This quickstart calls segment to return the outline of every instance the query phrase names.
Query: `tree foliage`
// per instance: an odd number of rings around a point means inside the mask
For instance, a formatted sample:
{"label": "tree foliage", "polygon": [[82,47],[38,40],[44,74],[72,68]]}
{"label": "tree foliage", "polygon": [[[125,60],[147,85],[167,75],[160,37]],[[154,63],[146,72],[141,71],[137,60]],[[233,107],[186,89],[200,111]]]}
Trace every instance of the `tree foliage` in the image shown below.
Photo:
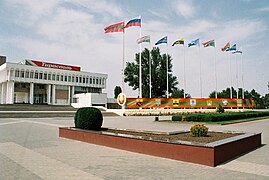
{"label": "tree foliage", "polygon": [[[161,97],[166,95],[166,91],[167,87],[166,82],[167,68],[166,64],[167,58],[167,54],[161,54],[160,49],[155,47],[150,51],[146,47],[141,54],[142,74],[142,97],[149,97],[149,90],[150,90],[149,86],[150,82],[149,63],[150,63],[149,58],[149,53],[151,57],[151,74],[152,97]],[[139,52],[135,56],[135,62],[126,62],[126,67],[124,71],[125,76],[124,81],[136,91],[139,87]],[[177,86],[178,82],[176,77],[172,75],[172,59],[170,55],[168,55],[168,71],[169,93],[172,93],[178,90]]]}
{"label": "tree foliage", "polygon": [[[256,106],[258,109],[269,108],[269,93],[265,94],[265,96],[263,96],[257,92],[256,91],[255,89],[250,90],[252,91],[245,90],[244,93],[244,98],[247,99],[252,99],[256,101]],[[225,88],[227,89],[220,91],[222,92],[217,92],[217,97],[220,98],[230,98],[230,88]],[[238,92],[238,98],[242,98],[242,88],[240,88]],[[232,91],[234,99],[236,96],[237,92],[232,86]],[[211,98],[215,98],[215,91],[214,91],[209,94],[210,99]],[[269,90],[269,82],[268,84],[268,92]]]}
{"label": "tree foliage", "polygon": [[122,91],[122,90],[120,86],[116,86],[114,89],[114,97],[116,100],[118,96]]}
{"label": "tree foliage", "polygon": [[[173,90],[171,97],[174,98],[184,98],[184,90],[182,89],[178,89],[174,91]],[[187,93],[185,93],[185,97],[187,98],[191,98],[191,95]]]}

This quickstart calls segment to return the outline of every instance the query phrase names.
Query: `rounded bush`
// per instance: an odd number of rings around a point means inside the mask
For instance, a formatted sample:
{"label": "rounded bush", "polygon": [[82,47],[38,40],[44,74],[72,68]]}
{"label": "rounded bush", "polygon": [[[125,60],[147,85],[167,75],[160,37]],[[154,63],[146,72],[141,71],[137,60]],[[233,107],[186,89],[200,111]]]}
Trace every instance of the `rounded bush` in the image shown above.
{"label": "rounded bush", "polygon": [[76,111],[75,116],[75,127],[77,128],[89,130],[100,130],[103,122],[103,117],[101,112],[99,109],[92,107],[83,107],[85,108],[80,108]]}
{"label": "rounded bush", "polygon": [[225,111],[223,107],[219,104],[217,110],[218,113],[224,113]]}
{"label": "rounded bush", "polygon": [[194,137],[206,137],[208,132],[208,128],[204,125],[202,124],[199,124],[192,126],[190,130],[191,135]]}

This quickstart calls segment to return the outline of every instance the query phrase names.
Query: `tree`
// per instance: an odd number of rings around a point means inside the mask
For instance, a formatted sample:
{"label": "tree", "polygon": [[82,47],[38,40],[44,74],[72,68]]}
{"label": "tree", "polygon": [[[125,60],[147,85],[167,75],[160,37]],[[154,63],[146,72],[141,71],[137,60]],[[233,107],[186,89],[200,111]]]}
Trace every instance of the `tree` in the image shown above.
{"label": "tree", "polygon": [[[217,92],[217,97],[220,98],[230,98],[230,88],[225,88],[227,89],[220,91],[222,92]],[[209,94],[209,98],[215,98],[215,92],[217,91],[214,91]],[[232,93],[233,97],[236,97],[236,91],[232,86]]]}
{"label": "tree", "polygon": [[[183,89],[179,90],[180,89],[173,91],[171,97],[174,98],[184,98],[184,90]],[[185,93],[185,97],[187,98],[191,98],[191,95],[187,93]]]}
{"label": "tree", "polygon": [[[159,48],[154,47],[150,52],[146,47],[141,54],[142,74],[142,97],[149,97],[149,89],[150,91],[149,84],[150,79],[149,72],[149,52],[151,56],[151,64],[152,74],[151,78],[152,82],[152,97],[165,97],[167,88],[166,82],[167,69],[166,64],[166,60],[167,54],[161,54]],[[130,86],[135,90],[139,88],[139,52],[135,56],[135,62],[126,62],[126,67],[124,71],[125,79],[124,77],[124,82],[127,82],[129,86]],[[178,90],[177,86],[178,82],[176,77],[172,75],[172,59],[170,55],[168,55],[168,71],[169,93],[173,93],[174,91]]]}
{"label": "tree", "polygon": [[118,96],[122,91],[122,90],[120,86],[116,86],[114,89],[114,97],[116,100]]}

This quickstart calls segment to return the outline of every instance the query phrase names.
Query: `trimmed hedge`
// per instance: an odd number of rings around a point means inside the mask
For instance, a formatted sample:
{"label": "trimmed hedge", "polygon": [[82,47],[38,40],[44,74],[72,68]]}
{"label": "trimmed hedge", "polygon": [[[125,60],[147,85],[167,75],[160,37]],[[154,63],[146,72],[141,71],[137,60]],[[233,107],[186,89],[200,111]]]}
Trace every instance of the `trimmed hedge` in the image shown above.
{"label": "trimmed hedge", "polygon": [[92,107],[83,107],[85,108],[80,108],[76,111],[74,119],[76,129],[77,128],[89,130],[100,130],[103,122],[103,117],[101,112],[99,109]]}
{"label": "trimmed hedge", "polygon": [[[203,114],[186,114],[184,115],[184,119],[185,121],[196,122],[214,122],[225,121],[242,119],[253,118],[258,117],[269,116],[269,111],[257,112],[252,111],[250,112],[239,112],[221,113]],[[172,115],[172,121],[182,121],[182,116],[178,115],[174,115],[173,117]]]}

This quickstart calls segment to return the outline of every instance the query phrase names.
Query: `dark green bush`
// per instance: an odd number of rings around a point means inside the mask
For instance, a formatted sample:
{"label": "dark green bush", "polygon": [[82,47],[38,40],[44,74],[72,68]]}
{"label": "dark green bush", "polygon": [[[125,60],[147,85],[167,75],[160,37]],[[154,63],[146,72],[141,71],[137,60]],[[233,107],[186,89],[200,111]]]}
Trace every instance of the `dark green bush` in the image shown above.
{"label": "dark green bush", "polygon": [[223,107],[219,104],[217,110],[218,113],[224,113],[225,111]]}
{"label": "dark green bush", "polygon": [[243,119],[259,117],[265,116],[269,116],[269,111],[257,112],[249,111],[245,111],[247,112],[233,112],[219,113],[201,114],[191,114],[177,115],[175,118],[173,115],[172,120],[175,121],[182,121],[199,122],[216,122],[234,120]]}
{"label": "dark green bush", "polygon": [[100,130],[103,122],[103,117],[101,112],[99,109],[92,107],[83,107],[85,108],[80,108],[76,111],[74,119],[75,119],[75,127],[77,128],[91,130]]}
{"label": "dark green bush", "polygon": [[195,137],[206,137],[208,132],[208,128],[204,125],[202,124],[199,124],[192,126],[190,130],[191,135]]}
{"label": "dark green bush", "polygon": [[172,117],[172,121],[181,121],[182,117],[182,115],[178,114],[177,115],[173,115]]}

